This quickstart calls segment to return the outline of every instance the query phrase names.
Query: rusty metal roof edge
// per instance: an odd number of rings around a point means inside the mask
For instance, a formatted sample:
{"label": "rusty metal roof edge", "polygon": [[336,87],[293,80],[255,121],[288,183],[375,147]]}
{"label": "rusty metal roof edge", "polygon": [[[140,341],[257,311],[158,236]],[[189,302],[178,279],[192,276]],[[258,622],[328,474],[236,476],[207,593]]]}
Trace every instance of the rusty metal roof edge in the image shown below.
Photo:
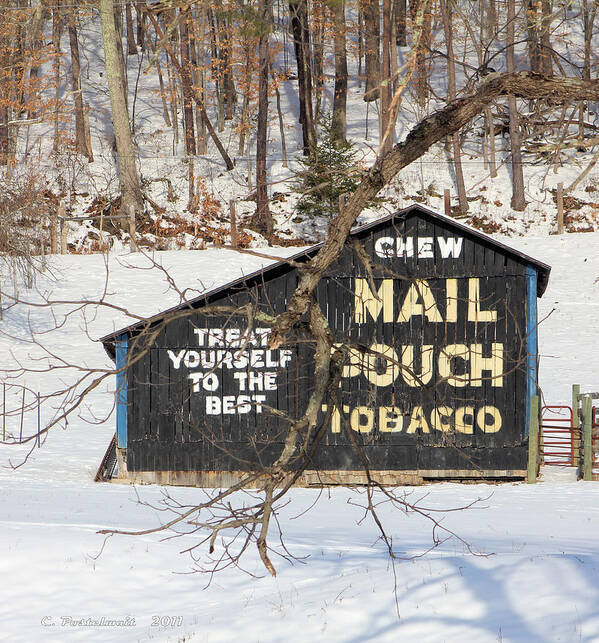
{"label": "rusty metal roof edge", "polygon": [[[539,269],[540,275],[537,287],[537,296],[541,297],[545,291],[551,269],[550,266],[495,239],[489,235],[459,222],[448,216],[424,207],[418,204],[413,204],[394,213],[352,229],[349,236],[355,236],[387,223],[396,218],[404,216],[414,211],[419,211],[424,214],[448,224],[468,234],[484,241],[515,256]],[[215,287],[196,297],[162,311],[142,321],[137,322],[101,337],[99,341],[106,343],[115,340],[118,336],[152,324],[170,313],[187,308],[193,308],[218,293],[242,284],[283,266],[289,264],[300,259],[306,259],[322,247],[325,242],[320,242],[270,264],[262,268]]]}

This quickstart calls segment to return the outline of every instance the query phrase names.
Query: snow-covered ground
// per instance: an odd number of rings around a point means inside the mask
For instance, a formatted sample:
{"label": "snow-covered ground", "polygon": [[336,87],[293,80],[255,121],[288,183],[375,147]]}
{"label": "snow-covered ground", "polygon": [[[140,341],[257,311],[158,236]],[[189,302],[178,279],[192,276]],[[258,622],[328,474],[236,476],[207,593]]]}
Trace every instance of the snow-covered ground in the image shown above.
{"label": "snow-covered ground", "polygon": [[[208,577],[190,573],[191,559],[178,553],[194,543],[190,536],[163,542],[155,535],[134,538],[115,536],[105,542],[99,528],[145,529],[158,525],[161,515],[137,502],[159,503],[161,488],[92,483],[92,478],[114,430],[114,417],[102,421],[112,408],[114,383],[110,377],[91,394],[79,417],[70,418],[67,430],[57,427],[22,466],[13,470],[24,454],[14,446],[0,446],[0,641],[135,641],[139,640],[250,641],[316,640],[349,641],[599,641],[599,484],[544,481],[538,484],[462,485],[444,483],[405,489],[412,501],[419,498],[430,508],[454,508],[482,499],[469,510],[447,513],[442,521],[483,556],[473,555],[454,537],[421,558],[432,542],[431,527],[423,518],[380,509],[396,549],[405,557],[393,569],[373,523],[360,521],[359,490],[293,490],[292,503],[279,514],[287,548],[302,561],[274,560],[279,575],[266,578],[255,551],[248,552],[244,567],[260,579],[231,568],[216,576],[208,587]],[[599,385],[598,336],[594,329],[599,299],[599,233],[502,240],[553,266],[548,289],[540,303],[540,383],[548,404],[569,403],[572,382],[596,391]],[[51,309],[20,304],[5,312],[0,327],[3,370],[26,364],[26,374],[4,376],[5,381],[25,381],[29,388],[44,395],[71,381],[76,372],[66,364],[109,367],[109,359],[95,339],[135,320],[109,307],[62,317],[72,306],[56,303]],[[163,273],[140,255],[111,256],[108,273],[101,255],[52,257],[47,271],[37,280],[37,291],[18,287],[21,300],[40,303],[43,292],[55,300],[95,300],[107,287],[106,301],[146,316],[178,302],[178,294],[169,289]],[[210,249],[202,252],[156,253],[155,259],[174,276],[180,289],[202,289],[259,268],[264,259]],[[169,491],[184,504],[200,498],[199,489],[175,488]],[[44,356],[40,345],[26,341],[32,330],[49,330],[57,320],[59,327],[36,337],[54,354]],[[34,413],[25,420],[24,436],[36,428]],[[42,407],[42,420],[52,416],[51,402]],[[19,431],[18,420],[13,420],[7,430]]]}

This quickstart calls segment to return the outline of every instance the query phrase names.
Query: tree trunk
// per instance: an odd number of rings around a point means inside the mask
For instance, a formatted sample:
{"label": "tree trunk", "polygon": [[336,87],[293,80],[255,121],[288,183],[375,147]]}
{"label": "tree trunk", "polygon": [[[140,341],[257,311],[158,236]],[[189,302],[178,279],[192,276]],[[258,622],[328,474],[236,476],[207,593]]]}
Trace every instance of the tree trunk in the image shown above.
{"label": "tree trunk", "polygon": [[323,87],[324,79],[323,61],[324,43],[324,22],[325,20],[322,0],[316,0],[313,4],[313,19],[312,23],[313,43],[313,55],[315,104],[314,115],[317,123],[321,115]]}
{"label": "tree trunk", "polygon": [[312,98],[312,81],[311,66],[310,43],[306,0],[290,0],[289,5],[291,24],[291,30],[294,41],[294,46],[297,64],[300,114],[300,122],[302,126],[303,142],[303,154],[307,156],[316,144],[316,133],[313,115]]}
{"label": "tree trunk", "polygon": [[390,110],[392,95],[392,86],[390,78],[391,68],[391,38],[392,0],[383,0],[383,31],[382,46],[381,69],[381,82],[380,95],[381,99],[380,110],[380,127],[379,131],[380,153],[384,153],[390,150],[393,144],[393,136],[390,129],[390,125],[391,117]]}
{"label": "tree trunk", "polygon": [[180,37],[180,45],[181,67],[184,72],[182,76],[185,137],[185,142],[186,154],[189,156],[196,156],[196,150],[192,90],[191,86],[192,78],[189,60],[189,49],[190,45],[189,34],[189,22],[191,18],[189,9],[184,10],[180,10],[180,19],[179,23]]}
{"label": "tree trunk", "polygon": [[496,152],[495,139],[495,130],[492,110],[490,106],[485,109],[485,119],[488,133],[489,151],[489,162],[490,178],[497,178]]}
{"label": "tree trunk", "polygon": [[[588,0],[583,0],[582,16],[583,22],[584,48],[584,52],[582,78],[589,81],[591,77],[591,49],[593,33],[593,29],[597,11],[598,3],[595,1],[590,9]],[[585,103],[581,101],[579,109],[579,129],[578,138],[582,145],[585,133]]]}
{"label": "tree trunk", "polygon": [[125,7],[126,20],[127,32],[127,51],[128,55],[133,55],[137,54],[137,48],[135,40],[134,31],[133,19],[132,14],[132,4],[131,0],[127,0]]}
{"label": "tree trunk", "polygon": [[[25,51],[27,30],[24,24],[17,20],[13,27],[15,35],[15,42],[12,53],[12,64],[14,71],[14,78],[16,82],[16,102],[17,114],[21,117],[25,110],[25,85],[24,81],[26,77],[22,71],[26,67]],[[15,2],[16,6],[24,8],[28,6],[28,1],[21,0],[21,2]]]}
{"label": "tree trunk", "polygon": [[0,107],[0,164],[7,166],[9,159],[9,127],[8,123],[9,119],[9,110],[6,104],[2,104]]}
{"label": "tree trunk", "polygon": [[551,0],[541,0],[541,10],[542,14],[541,23],[540,37],[539,41],[540,45],[540,72],[550,77],[553,73],[551,35],[551,23],[552,19]]}
{"label": "tree trunk", "polygon": [[218,6],[216,14],[216,20],[218,36],[219,65],[221,70],[222,80],[222,88],[224,103],[224,120],[232,120],[234,108],[237,102],[237,96],[232,71],[232,63],[231,59],[232,43],[230,11],[224,9],[221,2]]}
{"label": "tree trunk", "polygon": [[272,217],[269,209],[268,196],[266,158],[267,152],[268,98],[269,43],[269,32],[270,28],[269,13],[269,0],[261,0],[260,12],[261,18],[259,44],[258,42],[259,68],[258,111],[257,124],[256,159],[256,198],[257,206],[255,218],[257,230],[268,238],[272,235],[273,229]]}
{"label": "tree trunk", "polygon": [[[228,171],[233,169],[234,165],[227,152],[214,129],[206,112],[202,95],[198,89],[194,87],[189,78],[189,84],[192,88],[193,98],[209,133],[224,161]],[[167,42],[158,22],[152,13],[148,12],[148,16],[151,21],[157,36],[163,42],[165,50],[169,57],[173,66],[174,66],[181,77],[190,73],[188,69],[182,68],[176,56]],[[169,70],[171,66],[166,66]]]}
{"label": "tree trunk", "polygon": [[105,65],[110,97],[114,132],[116,144],[120,187],[121,191],[121,213],[128,216],[132,207],[137,214],[143,213],[143,199],[136,167],[136,152],[132,139],[126,102],[123,90],[124,85],[123,70],[121,62],[120,45],[115,21],[113,0],[99,0],[99,5],[105,56]]}
{"label": "tree trunk", "polygon": [[588,0],[583,0],[583,22],[584,44],[584,53],[582,79],[590,80],[591,76],[591,61],[592,41],[594,25],[598,8],[599,8],[599,3],[593,2],[592,8],[589,7]]}
{"label": "tree trunk", "polygon": [[[204,95],[204,72],[203,68],[204,48],[204,42],[206,26],[206,10],[204,6],[200,9],[201,15],[199,22],[200,36],[198,41],[194,30],[190,31],[190,49],[192,69],[192,76],[193,82],[203,101]],[[204,156],[207,152],[207,145],[206,128],[204,122],[198,109],[196,109],[197,153]],[[192,10],[192,19],[197,23],[197,14]]]}
{"label": "tree trunk", "polygon": [[[448,7],[447,0],[440,0],[440,7],[442,15],[447,54],[448,86],[448,102],[452,102],[456,97],[456,80],[455,63],[453,45],[453,32],[451,14],[451,9]],[[453,155],[453,161],[455,170],[460,212],[464,213],[468,212],[469,207],[465,188],[461,158],[461,154],[459,134],[458,131],[451,136]]]}
{"label": "tree trunk", "polygon": [[74,103],[75,121],[75,143],[77,153],[91,158],[91,151],[87,147],[84,111],[81,82],[80,52],[79,51],[75,9],[71,7],[68,18],[68,28],[71,58],[71,77]]}
{"label": "tree trunk", "polygon": [[[513,210],[524,211],[526,207],[521,151],[521,139],[516,97],[512,94],[508,94],[509,118],[509,129],[511,149],[511,160],[513,189],[511,201],[511,206]],[[507,21],[506,66],[508,74],[514,73],[515,69],[514,53],[515,31],[514,25],[515,19],[515,0],[507,0]]]}
{"label": "tree trunk", "polygon": [[288,166],[287,154],[285,133],[283,113],[282,113],[280,93],[278,85],[278,81],[271,66],[270,71],[275,91],[276,101],[276,105],[279,123],[279,128],[281,143],[282,164],[286,169]]}
{"label": "tree trunk", "polygon": [[128,75],[127,65],[124,54],[122,45],[123,35],[122,6],[117,0],[115,0],[113,7],[114,19],[115,27],[117,35],[117,51],[119,55],[120,65],[122,71],[121,75],[123,88],[122,90],[128,110]]}
{"label": "tree trunk", "polygon": [[406,26],[406,17],[407,7],[406,0],[394,0],[394,18],[395,24],[396,46],[407,47]]}
{"label": "tree trunk", "polygon": [[[416,91],[418,104],[421,110],[425,109],[428,99],[429,92],[428,81],[428,68],[426,62],[431,43],[431,33],[432,11],[430,6],[425,6],[422,22],[422,31],[415,56],[416,62]],[[424,3],[430,4],[430,0],[415,0],[410,5],[413,23],[415,23]]]}
{"label": "tree trunk", "polygon": [[498,31],[498,21],[496,5],[496,0],[487,0],[488,7],[487,8],[487,40],[490,41],[494,39]]}
{"label": "tree trunk", "polygon": [[44,46],[43,35],[43,23],[44,19],[42,1],[36,0],[33,4],[34,10],[31,22],[30,36],[29,40],[32,48],[35,53],[31,65],[29,76],[30,80],[29,85],[29,100],[28,117],[34,119],[37,115],[37,107],[38,99],[40,62],[39,57]]}
{"label": "tree trunk", "polygon": [[363,0],[362,6],[364,23],[365,39],[365,62],[366,84],[364,98],[366,102],[377,100],[379,96],[380,72],[380,21],[379,0]]}
{"label": "tree trunk", "polygon": [[[239,131],[238,156],[244,156],[246,140],[246,136],[250,128],[249,121],[249,113],[252,71],[252,60],[250,54],[250,43],[247,38],[243,44],[243,48],[245,61],[245,78],[242,84],[243,96],[243,100],[239,124]],[[248,175],[250,174],[249,165],[248,166]],[[248,155],[249,153],[249,144],[248,146]]]}
{"label": "tree trunk", "polygon": [[7,166],[10,158],[9,129],[10,111],[9,106],[11,100],[10,95],[10,41],[9,34],[2,30],[0,33],[0,164]]}
{"label": "tree trunk", "polygon": [[144,0],[136,0],[136,16],[137,38],[137,44],[140,50],[145,51],[145,16],[144,7],[145,3]]}
{"label": "tree trunk", "polygon": [[528,4],[526,13],[527,19],[527,31],[528,33],[527,44],[530,68],[534,73],[541,73],[540,58],[538,25],[537,4],[537,0],[528,0]]}
{"label": "tree trunk", "polygon": [[58,152],[60,147],[59,134],[59,114],[60,92],[60,71],[61,47],[60,43],[63,30],[63,18],[60,0],[57,0],[53,10],[52,39],[55,58],[53,62],[54,72],[55,96],[55,112],[54,123],[53,152]]}
{"label": "tree trunk", "polygon": [[222,69],[223,65],[218,45],[217,32],[217,23],[214,8],[212,5],[207,8],[208,19],[210,30],[210,37],[212,60],[212,65],[217,106],[217,123],[218,131],[221,132],[224,130],[224,106],[225,97],[223,87],[223,74]]}
{"label": "tree trunk", "polygon": [[344,0],[334,0],[330,5],[333,13],[334,25],[334,46],[335,68],[335,82],[331,130],[331,134],[334,141],[341,143],[345,143],[346,139],[346,110],[348,77],[346,45],[345,5]]}

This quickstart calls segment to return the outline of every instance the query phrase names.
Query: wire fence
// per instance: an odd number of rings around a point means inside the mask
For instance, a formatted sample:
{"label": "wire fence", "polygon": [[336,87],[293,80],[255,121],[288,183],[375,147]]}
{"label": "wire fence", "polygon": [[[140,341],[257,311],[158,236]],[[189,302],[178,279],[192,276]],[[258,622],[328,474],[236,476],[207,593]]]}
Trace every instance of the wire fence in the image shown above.
{"label": "wire fence", "polygon": [[39,391],[35,391],[25,385],[3,382],[2,387],[1,411],[2,437],[2,444],[22,444],[34,440],[37,446],[41,447],[41,411],[42,401]]}

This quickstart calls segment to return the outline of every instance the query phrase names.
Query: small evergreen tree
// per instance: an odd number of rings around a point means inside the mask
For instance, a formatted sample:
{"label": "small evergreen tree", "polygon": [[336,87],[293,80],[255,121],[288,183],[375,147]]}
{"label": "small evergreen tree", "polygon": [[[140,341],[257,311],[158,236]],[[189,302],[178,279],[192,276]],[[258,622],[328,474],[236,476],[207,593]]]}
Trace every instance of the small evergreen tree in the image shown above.
{"label": "small evergreen tree", "polygon": [[308,158],[299,160],[303,168],[298,174],[302,184],[299,191],[302,195],[297,206],[298,212],[313,216],[334,216],[338,211],[338,204],[339,196],[343,194],[351,194],[357,187],[361,178],[362,170],[356,162],[358,151],[352,143],[336,140],[332,133],[331,117],[324,117],[319,124],[319,133],[317,145]]}

